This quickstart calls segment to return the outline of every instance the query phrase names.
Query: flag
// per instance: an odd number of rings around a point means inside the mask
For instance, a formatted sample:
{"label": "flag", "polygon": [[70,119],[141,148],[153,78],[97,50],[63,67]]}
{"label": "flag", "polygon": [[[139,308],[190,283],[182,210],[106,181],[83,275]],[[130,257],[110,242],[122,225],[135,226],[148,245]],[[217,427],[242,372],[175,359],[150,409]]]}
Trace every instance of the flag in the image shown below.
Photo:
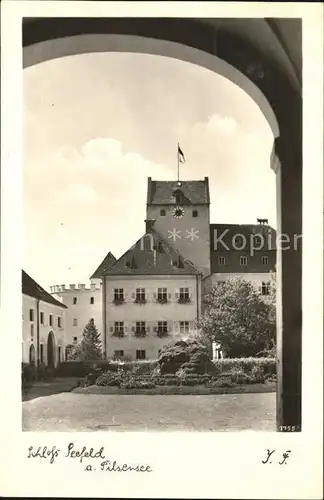
{"label": "flag", "polygon": [[179,145],[178,143],[178,159],[180,163],[184,163],[186,161],[185,158],[184,154]]}

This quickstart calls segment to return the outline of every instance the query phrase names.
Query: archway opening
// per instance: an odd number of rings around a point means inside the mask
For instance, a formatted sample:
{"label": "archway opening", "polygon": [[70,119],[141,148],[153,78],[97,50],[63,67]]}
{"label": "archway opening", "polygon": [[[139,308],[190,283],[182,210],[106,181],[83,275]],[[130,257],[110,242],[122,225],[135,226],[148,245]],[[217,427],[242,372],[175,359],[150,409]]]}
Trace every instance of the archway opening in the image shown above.
{"label": "archway opening", "polygon": [[35,365],[36,359],[35,346],[32,344],[31,343],[29,350],[29,364],[34,365]]}
{"label": "archway opening", "polygon": [[55,366],[55,337],[53,332],[49,332],[47,342],[47,364],[50,368],[54,368]]}

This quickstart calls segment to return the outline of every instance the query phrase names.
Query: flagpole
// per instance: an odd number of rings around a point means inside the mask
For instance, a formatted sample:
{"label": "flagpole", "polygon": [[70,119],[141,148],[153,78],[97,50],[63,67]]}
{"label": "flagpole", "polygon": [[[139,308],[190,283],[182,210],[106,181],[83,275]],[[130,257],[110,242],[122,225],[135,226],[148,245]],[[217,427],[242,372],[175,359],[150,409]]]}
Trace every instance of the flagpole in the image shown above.
{"label": "flagpole", "polygon": [[179,144],[178,142],[177,155],[177,179],[179,182]]}

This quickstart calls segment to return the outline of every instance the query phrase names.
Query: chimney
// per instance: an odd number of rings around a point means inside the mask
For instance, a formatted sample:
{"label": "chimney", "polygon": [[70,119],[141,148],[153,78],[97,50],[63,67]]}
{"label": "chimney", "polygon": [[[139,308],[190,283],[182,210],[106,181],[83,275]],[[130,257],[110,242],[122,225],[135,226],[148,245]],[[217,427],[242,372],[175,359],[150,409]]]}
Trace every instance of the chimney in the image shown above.
{"label": "chimney", "polygon": [[149,230],[153,229],[155,223],[155,219],[147,219],[145,220],[146,226],[146,232],[151,231]]}

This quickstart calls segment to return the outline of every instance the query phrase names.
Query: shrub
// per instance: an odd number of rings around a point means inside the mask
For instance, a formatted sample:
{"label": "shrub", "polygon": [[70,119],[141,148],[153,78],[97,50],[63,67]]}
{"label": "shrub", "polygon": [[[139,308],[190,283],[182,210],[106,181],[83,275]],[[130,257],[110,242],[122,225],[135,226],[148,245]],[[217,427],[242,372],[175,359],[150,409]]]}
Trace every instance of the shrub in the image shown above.
{"label": "shrub", "polygon": [[187,386],[191,386],[206,385],[212,379],[207,375],[201,375],[189,374],[182,377],[181,378],[181,385]]}
{"label": "shrub", "polygon": [[189,373],[204,373],[213,369],[214,367],[209,358],[207,349],[204,345],[197,341],[192,339],[185,340],[187,341],[181,340],[172,342],[164,346],[160,351],[158,361],[162,375],[170,373],[171,374],[175,374],[182,366]]}
{"label": "shrub", "polygon": [[22,363],[21,369],[21,373],[22,385],[24,387],[35,380],[36,378],[36,368],[33,364]]}
{"label": "shrub", "polygon": [[158,369],[158,364],[157,360],[152,361],[150,360],[145,360],[141,361],[131,362],[132,372],[137,375],[143,375],[152,374],[154,370]]}
{"label": "shrub", "polygon": [[231,381],[236,384],[248,384],[252,382],[252,377],[244,372],[243,370],[233,370],[230,374]]}
{"label": "shrub", "polygon": [[132,376],[128,378],[127,378],[120,383],[120,387],[126,389],[149,389],[153,388],[157,385],[156,384],[154,380],[150,378],[136,378]]}
{"label": "shrub", "polygon": [[261,368],[265,374],[272,374],[272,375],[276,373],[276,360],[273,358],[251,358],[226,358],[213,361],[215,367],[216,373],[221,374],[226,371],[227,372],[231,372],[239,370],[243,371],[246,374],[250,375],[253,367],[257,366]]}
{"label": "shrub", "polygon": [[228,378],[224,377],[220,377],[216,379],[212,379],[208,385],[209,387],[213,387],[217,388],[219,387],[224,388],[229,387],[227,388],[234,387],[235,384]]}
{"label": "shrub", "polygon": [[98,377],[97,378],[95,382],[97,386],[120,386],[121,380],[121,376],[120,374],[107,371],[108,372],[103,373]]}
{"label": "shrub", "polygon": [[251,371],[251,379],[252,379],[254,383],[264,383],[265,379],[265,374],[264,369],[260,366],[257,365],[253,367]]}

